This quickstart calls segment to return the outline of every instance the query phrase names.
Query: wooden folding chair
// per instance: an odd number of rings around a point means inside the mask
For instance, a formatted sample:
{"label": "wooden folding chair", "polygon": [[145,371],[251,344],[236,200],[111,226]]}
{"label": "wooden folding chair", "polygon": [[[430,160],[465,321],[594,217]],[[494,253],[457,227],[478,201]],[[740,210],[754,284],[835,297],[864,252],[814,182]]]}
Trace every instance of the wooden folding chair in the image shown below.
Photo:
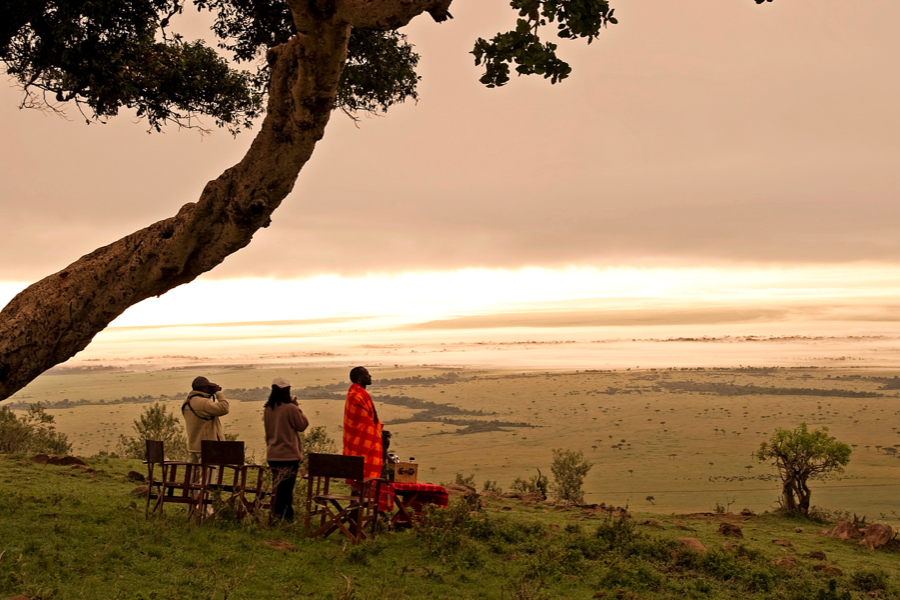
{"label": "wooden folding chair", "polygon": [[229,502],[241,489],[241,484],[246,482],[246,471],[244,461],[244,441],[221,441],[201,440],[201,475],[200,490],[196,514],[198,522],[202,519],[207,507],[212,505],[212,494],[216,492],[227,494]]}
{"label": "wooden folding chair", "polygon": [[[158,510],[160,514],[164,514],[164,503],[171,503],[196,505],[197,500],[195,496],[201,487],[192,480],[200,465],[178,461],[165,461],[164,456],[164,445],[163,441],[145,440],[146,446],[145,462],[148,466],[148,480],[149,486],[145,516],[149,516],[149,508],[151,497],[156,499],[153,512]],[[158,465],[160,469],[161,479],[155,479],[155,469]],[[179,478],[179,471],[183,474]]]}
{"label": "wooden folding chair", "polygon": [[[354,545],[369,537],[374,537],[377,529],[378,512],[378,500],[380,499],[382,479],[364,479],[364,461],[363,457],[309,453],[309,459],[305,529],[310,537],[327,536],[339,529]],[[330,494],[331,479],[347,480],[357,490],[347,495]],[[319,527],[311,532],[311,519],[319,516]],[[369,535],[364,531],[367,524],[371,524]]]}

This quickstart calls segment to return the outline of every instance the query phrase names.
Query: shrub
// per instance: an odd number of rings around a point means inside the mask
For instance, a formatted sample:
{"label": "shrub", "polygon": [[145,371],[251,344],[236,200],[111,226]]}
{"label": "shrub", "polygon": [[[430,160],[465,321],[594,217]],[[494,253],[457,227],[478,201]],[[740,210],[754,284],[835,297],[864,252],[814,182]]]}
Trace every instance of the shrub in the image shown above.
{"label": "shrub", "polygon": [[596,532],[596,537],[604,541],[611,547],[619,547],[632,542],[640,536],[636,529],[636,525],[634,520],[624,515],[614,516],[607,514],[606,518],[601,522]]}
{"label": "shrub", "polygon": [[489,493],[498,494],[498,495],[503,493],[502,489],[497,481],[485,480],[483,487],[483,493]]}
{"label": "shrub", "polygon": [[69,443],[66,435],[55,430],[54,417],[46,412],[41,403],[31,405],[28,411],[18,417],[7,407],[0,407],[0,453],[12,454],[19,453],[44,453],[58,455],[67,455],[73,446]]}
{"label": "shrub", "polygon": [[144,459],[146,450],[145,440],[163,441],[166,457],[170,460],[185,460],[187,456],[186,442],[181,422],[174,412],[169,412],[162,403],[155,403],[146,408],[138,419],[133,422],[133,428],[137,437],[119,436],[117,453],[123,458]]}
{"label": "shrub", "polygon": [[470,518],[470,505],[463,499],[454,499],[446,509],[439,509],[432,505],[425,506],[421,518],[416,526],[416,532],[424,540],[427,550],[434,556],[443,558],[449,553],[457,551],[462,545],[464,541],[464,527]]}
{"label": "shrub", "polygon": [[853,587],[865,592],[873,592],[877,590],[883,590],[887,588],[889,579],[888,574],[882,570],[872,570],[860,569],[853,574],[851,580]]}
{"label": "shrub", "polygon": [[528,481],[517,477],[513,482],[510,488],[512,492],[520,494],[538,493],[542,495],[542,497],[546,498],[548,489],[547,480],[540,475],[540,472],[537,476],[532,476]]}
{"label": "shrub", "polygon": [[311,428],[306,431],[299,434],[303,453],[303,456],[300,467],[300,473],[305,474],[308,470],[308,453],[319,453],[332,454],[337,452],[334,439],[328,436],[326,427],[322,426],[317,426]]}
{"label": "shrub", "polygon": [[463,473],[456,473],[454,484],[463,485],[471,488],[476,489],[475,477],[473,473],[467,476],[463,476]]}
{"label": "shrub", "polygon": [[583,485],[585,477],[593,465],[585,460],[582,452],[562,449],[553,449],[553,460],[551,468],[554,478],[553,491],[557,500],[577,504],[581,504],[584,500]]}

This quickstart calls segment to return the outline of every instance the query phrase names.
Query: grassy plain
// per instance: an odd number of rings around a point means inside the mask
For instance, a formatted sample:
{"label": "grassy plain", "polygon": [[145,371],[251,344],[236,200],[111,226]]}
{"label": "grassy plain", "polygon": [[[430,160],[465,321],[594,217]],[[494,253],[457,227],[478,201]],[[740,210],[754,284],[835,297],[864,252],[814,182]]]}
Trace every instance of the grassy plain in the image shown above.
{"label": "grassy plain", "polygon": [[[586,502],[603,502],[662,513],[709,511],[718,504],[760,512],[773,508],[780,488],[773,468],[756,463],[750,455],[775,427],[794,427],[803,420],[813,427],[827,426],[836,438],[854,446],[851,461],[842,478],[814,484],[813,503],[831,509],[845,509],[896,525],[899,521],[900,460],[882,450],[900,445],[898,390],[880,389],[900,371],[875,368],[794,368],[642,369],[578,372],[495,369],[456,369],[400,366],[372,368],[375,382],[371,390],[381,417],[395,434],[393,450],[403,457],[416,456],[426,481],[451,481],[456,473],[474,474],[478,483],[492,479],[505,488],[517,477],[549,472],[552,448],[580,449],[594,465],[585,482]],[[50,409],[60,430],[70,435],[77,453],[90,456],[103,449],[114,450],[119,433],[132,434],[131,423],[147,405],[134,402],[111,404],[119,398],[146,396],[163,401],[177,413],[192,377],[202,373],[229,389],[265,388],[277,374],[291,378],[295,391],[311,386],[332,386],[319,400],[308,392],[300,404],[314,425],[324,425],[332,437],[339,441],[347,368],[271,365],[130,371],[109,371],[42,376],[10,401],[55,403],[65,399],[104,403]],[[225,427],[247,442],[250,454],[263,459],[261,401],[235,401]],[[388,396],[414,398],[465,412],[456,416],[383,401]],[[491,420],[508,424],[491,426]]]}
{"label": "grassy plain", "polygon": [[[579,509],[559,510],[542,504],[528,505],[516,500],[491,499],[478,515],[469,515],[468,508],[440,511],[429,525],[413,531],[402,530],[352,548],[338,538],[306,539],[299,527],[272,528],[256,523],[214,518],[199,526],[187,522],[183,512],[170,507],[165,518],[144,519],[143,501],[128,494],[136,485],[124,475],[130,469],[143,469],[138,461],[105,458],[92,460],[93,473],[74,467],[35,464],[26,457],[0,456],[0,598],[22,594],[40,600],[101,599],[138,600],[196,598],[273,600],[291,598],[336,599],[538,599],[607,597],[624,599],[737,598],[800,600],[862,600],[873,597],[889,600],[900,597],[900,572],[896,550],[866,551],[853,541],[844,542],[820,534],[823,524],[766,514],[740,521],[745,539],[724,538],[718,531],[720,521],[714,516],[667,516],[645,512],[623,522]],[[710,552],[701,555],[681,548],[674,540],[685,536],[696,537]],[[841,570],[840,576],[812,569],[824,561],[808,557],[812,551],[825,552],[827,565]],[[773,566],[774,559],[792,556],[799,567],[791,569]],[[659,520],[658,525],[640,524],[650,517]],[[789,545],[775,545],[773,540],[789,540]]]}

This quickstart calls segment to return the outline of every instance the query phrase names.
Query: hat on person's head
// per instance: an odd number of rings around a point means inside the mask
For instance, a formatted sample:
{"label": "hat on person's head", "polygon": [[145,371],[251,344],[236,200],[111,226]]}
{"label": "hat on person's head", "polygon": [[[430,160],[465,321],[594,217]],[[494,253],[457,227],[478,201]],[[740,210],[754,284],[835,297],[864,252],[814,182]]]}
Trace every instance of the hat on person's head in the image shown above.
{"label": "hat on person's head", "polygon": [[198,376],[193,380],[192,385],[192,390],[199,390],[205,387],[212,385],[210,381],[206,377],[202,376]]}
{"label": "hat on person's head", "polygon": [[282,377],[278,377],[273,380],[272,385],[279,388],[287,388],[291,387],[290,382],[286,379]]}

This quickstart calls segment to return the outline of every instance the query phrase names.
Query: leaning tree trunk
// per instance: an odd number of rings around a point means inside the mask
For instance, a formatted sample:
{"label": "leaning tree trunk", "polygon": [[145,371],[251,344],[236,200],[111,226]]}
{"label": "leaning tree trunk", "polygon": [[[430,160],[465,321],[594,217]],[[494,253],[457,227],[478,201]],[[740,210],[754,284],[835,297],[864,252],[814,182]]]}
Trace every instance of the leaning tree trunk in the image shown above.
{"label": "leaning tree trunk", "polygon": [[809,511],[811,500],[811,491],[808,486],[806,480],[800,480],[797,487],[798,505],[798,509],[801,514],[807,515]]}
{"label": "leaning tree trunk", "polygon": [[301,168],[308,161],[330,118],[346,53],[351,26],[373,29],[393,29],[406,24],[414,17],[428,10],[436,20],[443,20],[452,0],[288,0],[299,34],[286,43],[270,50],[267,57],[271,70],[268,108],[262,127],[243,160],[206,185],[198,201],[183,206],[176,216],[160,221],[85,256],[63,270],[41,280],[17,295],[0,313],[0,400],[7,398],[49,368],[72,357],[127,308],[147,298],[160,295],[212,269],[232,253],[248,245],[257,230],[268,225],[272,213],[292,189]]}

